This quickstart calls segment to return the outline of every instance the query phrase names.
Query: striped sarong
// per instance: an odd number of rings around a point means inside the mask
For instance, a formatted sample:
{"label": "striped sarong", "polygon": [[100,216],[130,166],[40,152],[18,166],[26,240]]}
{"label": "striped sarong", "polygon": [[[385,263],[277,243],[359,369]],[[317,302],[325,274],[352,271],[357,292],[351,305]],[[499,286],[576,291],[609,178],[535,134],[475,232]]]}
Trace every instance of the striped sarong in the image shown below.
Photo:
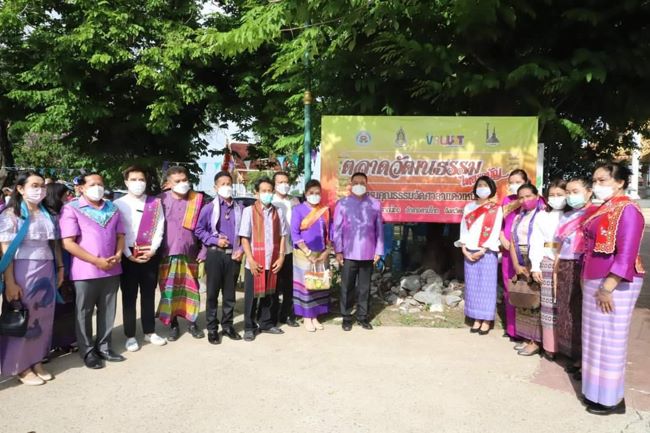
{"label": "striped sarong", "polygon": [[580,278],[582,266],[580,260],[568,260],[560,259],[558,264],[557,281],[556,306],[557,310],[555,333],[558,352],[575,360],[581,359],[582,317],[582,292]]}
{"label": "striped sarong", "polygon": [[544,256],[540,266],[542,273],[541,296],[541,314],[542,336],[542,342],[544,350],[551,353],[557,353],[557,344],[555,334],[556,318],[557,314],[553,290],[553,270],[554,260]]}
{"label": "striped sarong", "polygon": [[614,312],[606,314],[601,311],[596,302],[595,297],[597,291],[604,279],[583,280],[582,335],[582,391],[584,396],[591,401],[607,406],[613,406],[619,403],[624,396],[625,387],[624,383],[627,354],[628,339],[634,306],[639,296],[642,285],[642,278],[635,277],[632,282],[620,282],[613,293]]}
{"label": "striped sarong", "polygon": [[311,263],[301,250],[295,249],[293,253],[293,289],[294,311],[297,316],[301,316],[305,318],[316,318],[321,315],[329,312],[329,290],[310,291],[305,288],[304,279],[305,273],[309,271]]}
{"label": "striped sarong", "polygon": [[182,317],[191,322],[196,322],[198,317],[200,305],[199,284],[197,279],[198,273],[198,266],[196,262],[190,261],[188,257],[184,255],[177,255],[164,258],[160,266],[159,279],[161,294],[160,303],[158,309],[158,315],[161,322],[166,325],[169,325],[174,317]]}
{"label": "striped sarong", "polygon": [[465,276],[465,315],[476,320],[486,320],[491,321],[495,320],[497,289],[498,259],[497,253],[488,250],[483,257],[474,263],[465,258],[464,264]]}

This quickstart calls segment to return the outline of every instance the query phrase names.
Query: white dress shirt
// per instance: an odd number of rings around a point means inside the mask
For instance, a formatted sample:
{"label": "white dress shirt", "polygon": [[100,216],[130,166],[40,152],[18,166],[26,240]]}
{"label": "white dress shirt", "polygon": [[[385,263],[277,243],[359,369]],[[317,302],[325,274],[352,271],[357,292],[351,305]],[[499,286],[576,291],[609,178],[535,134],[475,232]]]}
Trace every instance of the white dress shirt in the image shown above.
{"label": "white dress shirt", "polygon": [[533,224],[533,228],[530,239],[529,252],[529,257],[531,264],[531,272],[541,272],[541,262],[545,257],[554,260],[559,249],[552,247],[551,243],[554,243],[555,233],[559,224],[560,219],[563,214],[563,210],[552,210],[551,212],[541,211],[537,214]]}
{"label": "white dress shirt", "polygon": [[[276,208],[280,209],[286,218],[285,222],[288,227],[291,225],[292,209],[297,203],[296,199],[292,197],[287,195],[285,198],[281,198],[278,194],[274,194],[272,203]],[[285,255],[293,253],[293,245],[290,232],[289,232],[286,237]]]}
{"label": "white dress shirt", "polygon": [[503,218],[503,211],[499,205],[492,230],[488,239],[484,246],[480,246],[479,242],[485,216],[485,214],[480,216],[469,229],[465,221],[465,216],[477,209],[480,205],[473,201],[464,207],[460,228],[460,239],[454,245],[460,247],[464,246],[469,250],[475,251],[480,249],[481,247],[485,247],[491,251],[498,252],[500,247],[499,237]]}
{"label": "white dress shirt", "polygon": [[[125,231],[125,246],[123,251],[125,256],[128,257],[132,256],[131,248],[135,246],[135,242],[137,237],[141,220],[143,215],[145,203],[147,196],[136,197],[130,194],[128,194],[114,201],[114,203],[119,209]],[[153,255],[160,246],[162,242],[164,230],[164,214],[161,210],[158,214],[154,234],[152,238],[151,251]]]}

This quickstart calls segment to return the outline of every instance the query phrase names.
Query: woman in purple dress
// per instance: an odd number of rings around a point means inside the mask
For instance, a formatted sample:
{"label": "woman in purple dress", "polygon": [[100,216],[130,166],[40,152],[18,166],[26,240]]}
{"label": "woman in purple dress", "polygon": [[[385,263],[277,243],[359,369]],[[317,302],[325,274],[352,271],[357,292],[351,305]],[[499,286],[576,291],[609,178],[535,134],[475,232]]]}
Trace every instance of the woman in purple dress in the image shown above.
{"label": "woman in purple dress", "polygon": [[639,256],[640,245],[645,223],[640,207],[625,195],[631,173],[626,166],[616,163],[609,163],[598,166],[593,175],[593,192],[597,199],[604,201],[603,205],[584,222],[585,250],[582,278],[583,284],[582,325],[582,390],[589,413],[602,415],[625,413],[624,384],[628,339],[633,310],[640,293],[644,275]]}
{"label": "woman in purple dress", "polygon": [[5,302],[20,302],[29,312],[28,328],[24,337],[0,336],[0,363],[3,376],[17,376],[22,383],[29,385],[41,385],[54,378],[51,374],[45,370],[41,362],[49,351],[52,332],[56,295],[57,275],[59,284],[63,277],[62,267],[55,273],[55,253],[57,263],[61,263],[61,250],[54,248],[55,228],[52,218],[41,203],[45,195],[44,179],[36,172],[25,172],[18,176],[12,197],[6,209],[0,216],[0,241],[5,255],[24,224],[28,224],[25,236],[18,247],[12,261],[4,272],[5,290]]}
{"label": "woman in purple dress", "polygon": [[307,290],[305,283],[305,274],[315,265],[323,266],[324,270],[328,268],[329,251],[328,236],[330,225],[330,212],[328,207],[321,204],[321,184],[316,180],[310,180],[305,187],[305,202],[293,208],[291,222],[291,237],[294,244],[293,281],[294,309],[295,315],[303,317],[305,329],[310,332],[324,329],[322,325],[318,320],[318,316],[328,313],[329,309],[329,290]]}
{"label": "woman in purple dress", "polygon": [[518,188],[530,182],[527,174],[524,170],[516,169],[510,173],[508,180],[508,191],[510,195],[506,196],[502,202],[503,226],[500,236],[502,259],[501,263],[504,293],[503,301],[505,306],[506,321],[506,335],[513,339],[517,337],[516,328],[516,308],[509,303],[508,285],[510,280],[515,276],[514,267],[510,255],[510,245],[513,223],[520,210],[520,203],[517,196]]}

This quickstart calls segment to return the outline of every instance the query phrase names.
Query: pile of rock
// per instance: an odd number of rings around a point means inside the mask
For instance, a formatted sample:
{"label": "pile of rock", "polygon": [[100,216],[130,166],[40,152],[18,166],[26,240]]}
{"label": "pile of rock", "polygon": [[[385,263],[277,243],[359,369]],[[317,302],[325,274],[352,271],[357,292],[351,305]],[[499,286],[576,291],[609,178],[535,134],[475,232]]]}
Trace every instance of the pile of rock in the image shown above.
{"label": "pile of rock", "polygon": [[446,281],[433,270],[429,269],[424,271],[405,275],[398,280],[389,273],[383,275],[377,274],[373,275],[371,290],[372,295],[383,299],[387,304],[398,306],[400,313],[405,314],[417,313],[426,309],[431,312],[444,312],[445,307],[452,308],[458,308],[463,306],[464,285],[456,280]]}

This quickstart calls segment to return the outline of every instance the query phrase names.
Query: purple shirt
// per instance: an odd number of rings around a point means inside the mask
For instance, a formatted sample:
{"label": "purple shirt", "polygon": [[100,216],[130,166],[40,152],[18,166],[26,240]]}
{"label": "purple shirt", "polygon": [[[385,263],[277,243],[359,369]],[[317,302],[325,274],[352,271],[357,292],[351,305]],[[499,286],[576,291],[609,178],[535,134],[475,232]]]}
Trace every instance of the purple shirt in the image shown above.
{"label": "purple shirt", "polygon": [[[125,233],[119,211],[115,205],[107,201],[103,201],[102,210],[106,210],[110,206],[114,207],[114,212],[104,226],[92,219],[87,215],[83,213],[83,209],[92,207],[83,196],[77,199],[78,209],[71,203],[66,204],[62,209],[59,221],[61,234],[61,238],[75,238],[75,242],[88,253],[96,257],[106,258],[115,255],[117,251],[117,235]],[[102,270],[90,263],[84,261],[79,258],[72,256],[70,274],[70,279],[74,281],[111,277],[122,274],[121,264],[117,264],[107,271]]]}
{"label": "purple shirt", "polygon": [[178,255],[184,255],[194,262],[199,251],[199,244],[192,230],[187,229],[183,226],[183,222],[188,202],[187,198],[181,199],[175,199],[170,190],[161,194],[162,203],[165,217],[165,237],[163,243],[163,257]]}
{"label": "purple shirt", "polygon": [[[228,239],[230,246],[236,249],[240,249],[239,238],[237,235],[237,227],[241,222],[242,206],[234,201],[229,204],[220,197],[202,208],[197,225],[194,232],[196,236],[202,243],[205,247],[216,246],[220,235],[224,236]],[[219,203],[220,208],[219,219],[217,223],[215,232],[213,225],[213,212],[215,203]]]}
{"label": "purple shirt", "polygon": [[598,223],[604,215],[591,220],[585,227],[585,250],[583,272],[583,279],[598,279],[607,277],[610,273],[620,277],[625,281],[632,282],[634,277],[643,276],[635,270],[635,264],[640,248],[640,244],[644,229],[644,217],[634,206],[626,206],[621,215],[616,234],[615,249],[613,254],[594,253],[594,247]]}
{"label": "purple shirt", "polygon": [[352,195],[339,200],[336,205],[331,237],[336,253],[343,253],[344,259],[363,261],[373,260],[375,255],[382,255],[384,251],[383,226],[381,207],[380,202],[366,194],[362,199]]}
{"label": "purple shirt", "polygon": [[[512,226],[514,221],[516,217],[520,210],[511,211],[507,216],[504,211],[503,228],[502,232],[505,238],[510,242],[512,235]],[[505,207],[514,201],[518,201],[517,195],[509,195],[503,199],[502,203],[502,207],[505,211]]]}
{"label": "purple shirt", "polygon": [[311,250],[317,252],[321,252],[325,250],[328,229],[325,219],[326,213],[321,216],[311,227],[306,230],[300,230],[301,223],[313,208],[306,203],[303,203],[293,208],[291,223],[291,236],[296,249],[301,240]]}
{"label": "purple shirt", "polygon": [[[274,206],[272,205],[268,207],[263,207],[264,223],[264,238],[265,250],[265,269],[270,270],[272,265],[273,241],[273,224],[271,210]],[[251,243],[251,250],[254,240],[252,234],[252,214],[254,205],[252,205],[243,209],[241,225],[239,232],[240,237],[248,238]],[[280,208],[275,208],[278,214],[280,225],[280,236],[288,236],[288,231],[287,224],[285,216]],[[249,269],[248,261],[244,266]]]}

